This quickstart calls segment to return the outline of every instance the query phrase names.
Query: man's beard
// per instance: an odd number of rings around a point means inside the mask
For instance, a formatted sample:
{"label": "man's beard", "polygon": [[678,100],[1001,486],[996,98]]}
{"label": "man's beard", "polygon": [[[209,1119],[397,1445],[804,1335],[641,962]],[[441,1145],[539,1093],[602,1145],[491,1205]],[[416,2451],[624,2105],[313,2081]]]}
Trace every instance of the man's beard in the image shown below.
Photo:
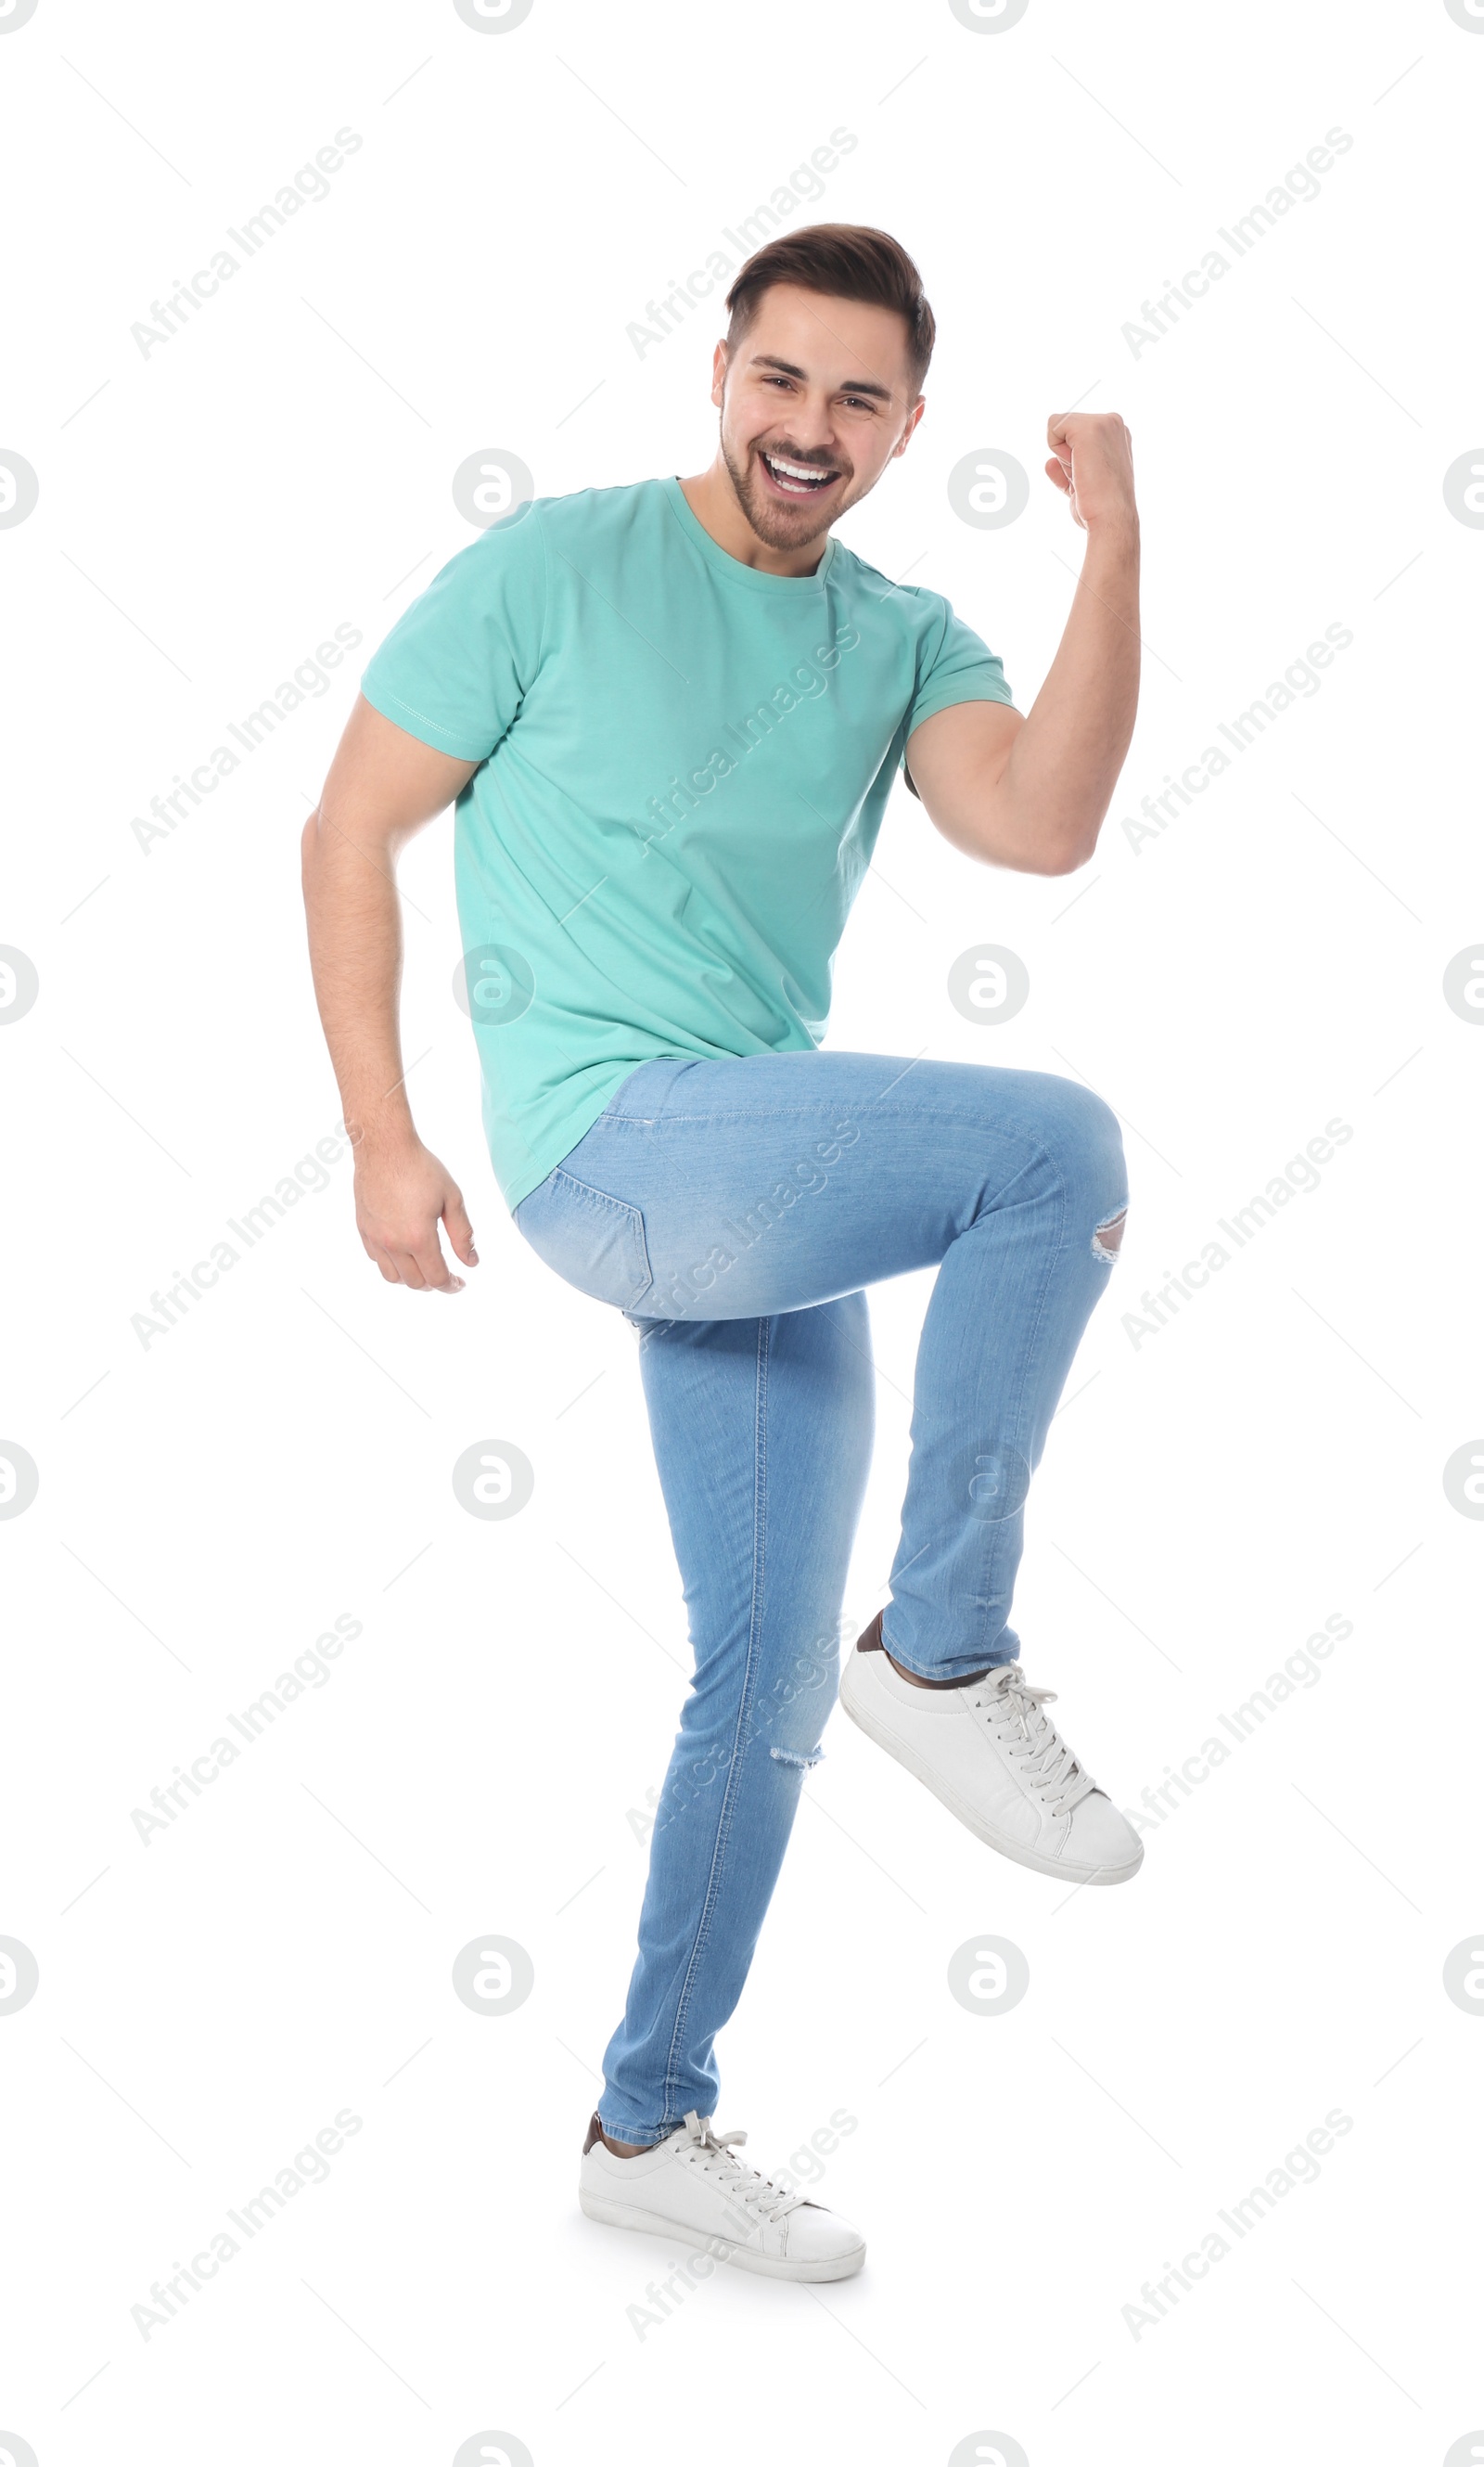
{"label": "man's beard", "polygon": [[842,499],[834,489],[824,492],[830,510],[819,513],[807,497],[798,499],[797,512],[766,494],[765,484],[758,478],[753,460],[755,449],[750,448],[747,462],[739,464],[724,434],[721,440],[723,457],[741,509],[753,532],[768,546],[784,552],[804,547],[822,535],[851,502],[847,491],[851,474],[846,474],[846,495]]}

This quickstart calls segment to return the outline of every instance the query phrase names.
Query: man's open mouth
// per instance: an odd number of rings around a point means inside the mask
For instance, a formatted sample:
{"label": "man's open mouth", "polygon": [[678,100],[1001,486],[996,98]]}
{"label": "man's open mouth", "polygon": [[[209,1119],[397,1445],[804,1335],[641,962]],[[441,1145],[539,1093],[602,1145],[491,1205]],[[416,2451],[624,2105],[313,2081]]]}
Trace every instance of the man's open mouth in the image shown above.
{"label": "man's open mouth", "polygon": [[759,449],[759,459],[775,487],[783,493],[801,497],[821,493],[832,486],[840,474],[834,466],[822,468],[797,463]]}

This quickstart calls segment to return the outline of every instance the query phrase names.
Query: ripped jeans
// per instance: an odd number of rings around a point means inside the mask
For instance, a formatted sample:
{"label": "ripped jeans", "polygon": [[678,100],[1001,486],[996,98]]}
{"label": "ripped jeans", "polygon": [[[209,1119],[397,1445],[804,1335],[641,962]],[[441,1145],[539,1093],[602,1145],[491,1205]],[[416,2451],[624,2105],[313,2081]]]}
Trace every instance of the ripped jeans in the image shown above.
{"label": "ripped jeans", "polygon": [[712,1059],[656,1058],[638,1067],[583,1139],[515,1211],[515,1224],[548,1264],[583,1292],[619,1308],[639,1333],[642,1387],[689,1618],[696,1670],[658,1806],[627,2010],[606,2051],[599,2120],[612,2138],[647,2145],[718,2102],[713,2037],[736,2006],[836,1689],[843,1596],[872,1449],[874,1385],[865,1285],[936,1266],[916,1360],[910,1469],[883,1635],[893,1659],[925,1678],[963,1677],[1018,1657],[1009,1617],[1026,1492],[1076,1348],[1120,1240],[1128,1189],[1117,1120],[1098,1097],[1058,1075],[846,1052],[795,1052]]}

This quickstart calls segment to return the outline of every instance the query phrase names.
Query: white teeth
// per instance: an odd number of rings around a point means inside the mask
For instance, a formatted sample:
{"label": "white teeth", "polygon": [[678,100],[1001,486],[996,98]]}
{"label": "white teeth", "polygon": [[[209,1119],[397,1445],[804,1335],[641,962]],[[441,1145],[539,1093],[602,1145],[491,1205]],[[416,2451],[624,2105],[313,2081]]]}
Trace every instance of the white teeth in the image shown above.
{"label": "white teeth", "polygon": [[764,454],[764,459],[773,472],[778,477],[795,479],[806,482],[816,482],[833,477],[833,474],[823,473],[812,466],[798,466],[782,461],[776,457]]}

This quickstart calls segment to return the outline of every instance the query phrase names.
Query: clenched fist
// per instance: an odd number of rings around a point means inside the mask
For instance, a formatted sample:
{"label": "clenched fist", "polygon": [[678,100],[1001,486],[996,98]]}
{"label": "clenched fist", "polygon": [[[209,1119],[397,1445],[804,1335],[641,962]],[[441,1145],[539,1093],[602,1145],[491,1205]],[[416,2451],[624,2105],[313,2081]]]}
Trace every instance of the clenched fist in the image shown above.
{"label": "clenched fist", "polygon": [[1044,468],[1068,499],[1074,521],[1090,532],[1121,530],[1136,531],[1138,519],[1135,494],[1131,433],[1118,414],[1069,413],[1051,417],[1047,426],[1047,442],[1053,450]]}

